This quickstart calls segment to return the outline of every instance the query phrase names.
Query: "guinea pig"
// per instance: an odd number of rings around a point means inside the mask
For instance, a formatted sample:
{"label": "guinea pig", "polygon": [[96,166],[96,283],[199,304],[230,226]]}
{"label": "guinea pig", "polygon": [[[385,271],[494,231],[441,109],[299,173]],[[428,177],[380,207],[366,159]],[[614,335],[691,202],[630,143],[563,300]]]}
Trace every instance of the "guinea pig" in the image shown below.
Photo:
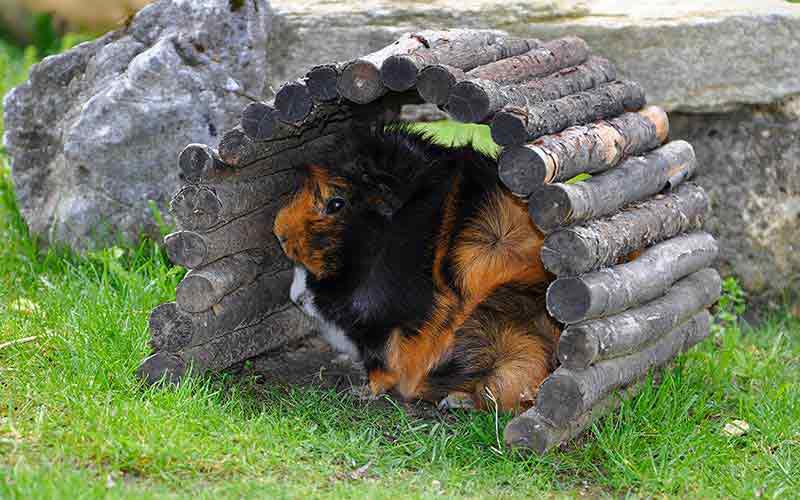
{"label": "guinea pig", "polygon": [[545,377],[554,369],[554,354],[560,331],[547,315],[544,305],[544,290],[552,278],[544,269],[539,256],[543,236],[530,221],[525,203],[515,197],[498,182],[496,160],[469,147],[447,147],[436,144],[431,138],[401,126],[390,126],[356,140],[354,165],[318,164],[305,166],[305,180],[275,218],[274,233],[285,253],[296,265],[290,294],[293,301],[319,321],[322,333],[336,348],[363,360],[372,394],[391,392],[404,398],[429,400],[443,407],[495,408],[518,411],[529,405]]}

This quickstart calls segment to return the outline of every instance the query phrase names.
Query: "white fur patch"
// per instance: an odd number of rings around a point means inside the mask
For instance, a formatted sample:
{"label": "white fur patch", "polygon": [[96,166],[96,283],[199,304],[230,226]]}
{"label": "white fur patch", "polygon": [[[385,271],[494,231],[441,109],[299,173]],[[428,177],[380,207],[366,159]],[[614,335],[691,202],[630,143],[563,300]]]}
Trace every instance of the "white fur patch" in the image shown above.
{"label": "white fur patch", "polygon": [[352,360],[357,361],[360,357],[358,350],[355,344],[348,338],[343,330],[325,318],[317,308],[314,302],[313,292],[308,289],[306,282],[308,273],[304,267],[297,265],[294,269],[293,281],[290,290],[290,298],[297,305],[309,316],[315,319],[317,322],[319,330],[325,340],[336,350],[348,355]]}

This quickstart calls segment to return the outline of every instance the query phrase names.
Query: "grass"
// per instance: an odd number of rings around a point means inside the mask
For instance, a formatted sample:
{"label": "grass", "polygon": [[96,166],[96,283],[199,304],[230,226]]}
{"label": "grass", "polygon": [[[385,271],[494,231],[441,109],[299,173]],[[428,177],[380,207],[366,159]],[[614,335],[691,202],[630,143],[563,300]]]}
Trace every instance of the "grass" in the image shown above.
{"label": "grass", "polygon": [[[712,338],[677,360],[658,386],[648,385],[641,395],[595,425],[581,442],[542,458],[498,449],[495,414],[458,414],[452,419],[423,420],[408,416],[398,407],[369,405],[330,391],[268,386],[252,378],[219,377],[191,381],[176,389],[143,387],[133,376],[138,362],[148,353],[146,322],[149,309],[171,298],[184,270],[171,266],[152,241],[130,249],[114,248],[83,256],[42,248],[31,238],[15,204],[7,166],[0,167],[0,353],[0,498],[190,497],[358,497],[379,498],[573,496],[584,494],[603,496],[797,497],[800,491],[800,321],[787,314],[775,314],[755,330],[738,325],[743,303],[734,281],[726,282],[726,297]],[[21,80],[27,63],[19,51],[4,64],[17,71],[0,76],[4,85]],[[725,424],[734,420],[747,421],[751,430],[738,438],[722,433]],[[509,417],[499,416],[500,430]]]}

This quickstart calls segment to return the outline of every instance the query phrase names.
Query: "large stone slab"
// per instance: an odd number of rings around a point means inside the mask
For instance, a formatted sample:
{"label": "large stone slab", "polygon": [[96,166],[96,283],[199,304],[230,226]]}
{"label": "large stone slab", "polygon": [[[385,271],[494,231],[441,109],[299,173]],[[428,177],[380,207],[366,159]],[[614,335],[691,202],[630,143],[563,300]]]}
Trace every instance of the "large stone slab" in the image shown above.
{"label": "large stone slab", "polygon": [[622,75],[642,83],[652,101],[670,110],[701,112],[730,110],[748,104],[765,104],[800,92],[797,63],[800,58],[800,5],[780,0],[712,0],[703,2],[675,1],[594,0],[585,2],[566,0],[524,2],[493,0],[434,0],[429,2],[376,0],[333,2],[325,0],[275,0],[277,35],[271,43],[277,49],[270,52],[273,86],[299,75],[312,65],[333,60],[351,58],[387,44],[401,32],[424,27],[479,27],[505,30],[512,34],[547,39],[572,34],[585,38],[596,53],[606,56],[616,64]]}
{"label": "large stone slab", "polygon": [[232,2],[228,0],[161,0],[140,11],[127,27],[58,55],[47,58],[33,68],[28,81],[5,96],[5,143],[12,160],[12,175],[21,210],[32,232],[44,237],[45,242],[63,243],[80,250],[121,240],[134,241],[142,231],[156,237],[159,233],[149,202],[154,201],[166,218],[169,197],[179,184],[176,157],[188,142],[216,144],[221,133],[235,125],[243,108],[263,91],[268,73],[266,65],[266,48],[272,15],[267,0]]}

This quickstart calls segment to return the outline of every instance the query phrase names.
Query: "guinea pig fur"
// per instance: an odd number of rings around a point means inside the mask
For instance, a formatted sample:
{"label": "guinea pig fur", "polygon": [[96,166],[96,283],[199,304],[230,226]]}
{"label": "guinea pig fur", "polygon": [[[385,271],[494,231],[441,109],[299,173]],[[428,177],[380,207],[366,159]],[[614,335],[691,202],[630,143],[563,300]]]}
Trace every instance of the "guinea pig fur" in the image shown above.
{"label": "guinea pig fur", "polygon": [[444,147],[433,142],[429,137],[395,125],[356,139],[354,165],[308,164],[304,182],[275,218],[274,232],[286,254],[297,265],[291,299],[320,322],[322,332],[334,346],[362,358],[373,394],[389,391],[408,399],[425,399],[447,407],[497,408],[518,411],[529,405],[543,380],[554,369],[554,353],[560,331],[545,313],[544,290],[551,279],[538,258],[544,236],[531,224],[526,205],[498,183],[496,160],[469,147]]}

